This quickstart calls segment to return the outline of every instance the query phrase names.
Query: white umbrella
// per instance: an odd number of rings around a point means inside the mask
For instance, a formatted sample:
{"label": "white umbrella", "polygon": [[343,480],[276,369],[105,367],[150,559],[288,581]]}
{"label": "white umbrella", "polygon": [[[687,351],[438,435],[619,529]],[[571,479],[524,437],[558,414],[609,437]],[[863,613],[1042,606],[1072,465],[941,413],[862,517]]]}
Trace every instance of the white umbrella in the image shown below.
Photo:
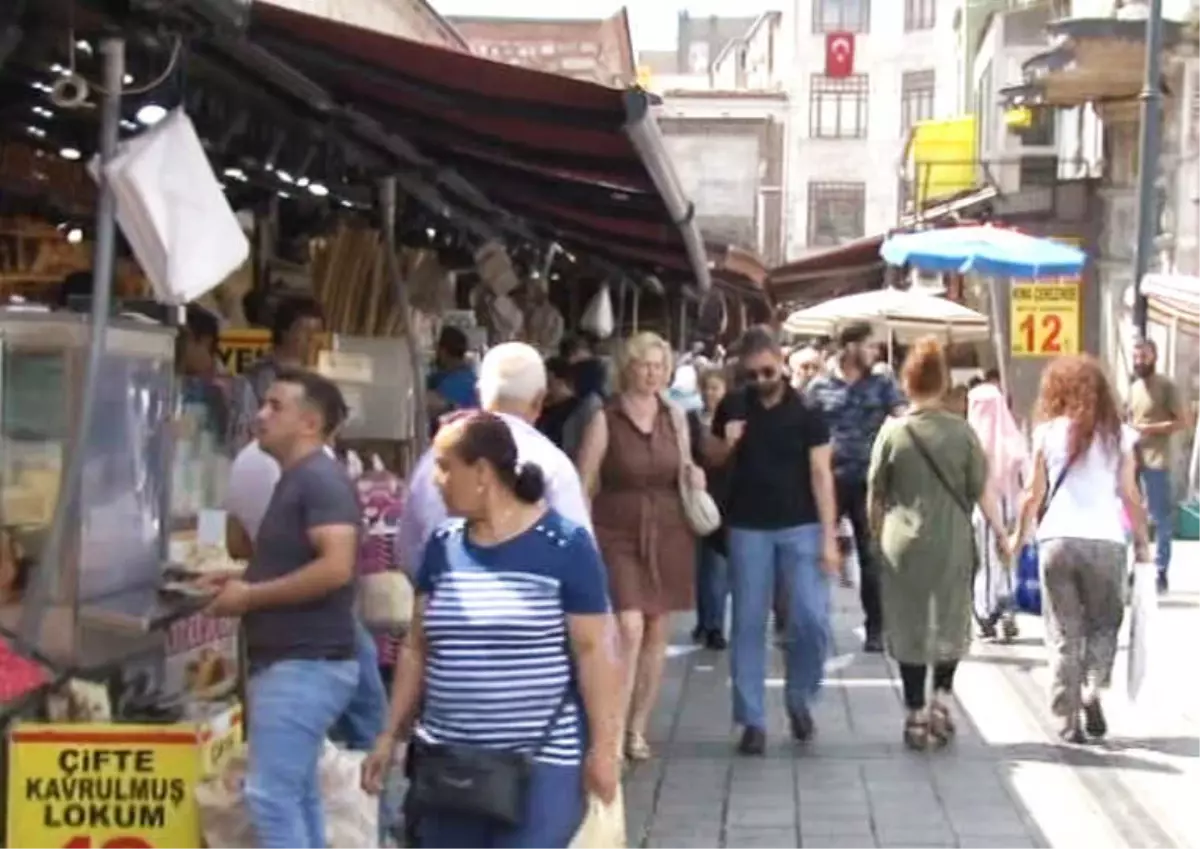
{"label": "white umbrella", "polygon": [[967,342],[986,341],[989,337],[988,319],[985,315],[948,300],[918,292],[884,289],[837,298],[793,313],[784,321],[784,330],[803,335],[835,335],[846,325],[864,322],[870,324],[877,335],[884,336],[890,333],[896,341],[909,343],[923,336],[935,335],[947,342]]}

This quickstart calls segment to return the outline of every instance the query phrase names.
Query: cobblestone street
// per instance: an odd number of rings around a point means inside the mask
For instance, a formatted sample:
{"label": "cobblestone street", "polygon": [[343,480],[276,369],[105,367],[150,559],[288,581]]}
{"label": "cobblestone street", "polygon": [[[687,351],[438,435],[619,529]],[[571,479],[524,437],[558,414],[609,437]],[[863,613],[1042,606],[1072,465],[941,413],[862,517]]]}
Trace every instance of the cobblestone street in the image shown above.
{"label": "cobblestone street", "polygon": [[[735,757],[725,654],[690,650],[685,632],[691,623],[682,618],[651,740],[658,757],[628,775],[626,794],[630,846],[658,847],[1043,846],[1166,847],[1200,845],[1200,830],[1190,812],[1197,773],[1196,675],[1185,653],[1200,642],[1200,583],[1179,567],[1174,590],[1159,609],[1150,691],[1135,709],[1124,695],[1124,647],[1109,702],[1110,740],[1104,745],[1069,750],[1054,744],[1045,695],[1047,667],[1038,618],[1021,617],[1022,636],[1010,646],[977,644],[958,674],[959,738],[951,749],[920,755],[904,750],[901,739],[902,707],[895,669],[881,657],[861,654],[856,595],[844,589],[836,594],[835,654],[828,663],[828,684],[815,714],[818,730],[815,742],[799,750],[788,735],[779,677],[769,681],[770,733],[766,758]],[[1177,548],[1176,564],[1193,563],[1199,551],[1194,543]]]}

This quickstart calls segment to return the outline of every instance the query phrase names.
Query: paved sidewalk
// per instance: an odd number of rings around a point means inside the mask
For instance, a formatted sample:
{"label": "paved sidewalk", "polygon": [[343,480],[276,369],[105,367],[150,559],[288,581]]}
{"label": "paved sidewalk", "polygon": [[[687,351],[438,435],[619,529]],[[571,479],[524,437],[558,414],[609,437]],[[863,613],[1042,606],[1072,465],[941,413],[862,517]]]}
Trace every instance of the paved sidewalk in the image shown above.
{"label": "paved sidewalk", "polygon": [[[1045,706],[1045,653],[1038,619],[1023,616],[1021,638],[1012,646],[978,645],[958,676],[959,738],[949,750],[920,754],[907,751],[900,740],[903,713],[896,670],[881,657],[861,654],[856,594],[837,591],[834,653],[828,665],[828,684],[815,713],[817,740],[802,748],[791,742],[782,703],[782,675],[776,651],[768,695],[770,706],[767,757],[735,757],[725,655],[685,647],[689,621],[682,621],[650,737],[657,757],[632,771],[625,784],[630,846],[667,847],[895,847],[1200,846],[1193,815],[1197,761],[1194,663],[1186,660],[1200,642],[1200,593],[1181,587],[1163,606],[1157,647],[1187,675],[1157,675],[1152,709],[1130,706],[1118,687],[1109,712],[1113,738],[1104,746],[1069,750],[1052,743],[1052,727]],[[1180,555],[1194,561],[1195,550]]]}

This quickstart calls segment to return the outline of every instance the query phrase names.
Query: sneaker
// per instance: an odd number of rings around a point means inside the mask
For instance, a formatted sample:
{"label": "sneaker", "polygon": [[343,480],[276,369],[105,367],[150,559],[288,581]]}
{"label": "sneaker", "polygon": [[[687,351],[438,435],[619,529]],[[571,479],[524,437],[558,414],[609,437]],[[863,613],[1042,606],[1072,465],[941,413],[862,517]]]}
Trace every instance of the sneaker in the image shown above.
{"label": "sneaker", "polygon": [[815,725],[811,714],[807,708],[805,708],[799,711],[789,712],[789,716],[792,734],[794,739],[799,742],[805,743],[810,741],[813,737],[815,732]]}
{"label": "sneaker", "polygon": [[1082,730],[1077,727],[1069,726],[1061,729],[1058,733],[1059,740],[1063,743],[1073,745],[1080,745],[1086,743],[1086,738]]}
{"label": "sneaker", "polygon": [[882,635],[877,632],[868,632],[864,642],[863,651],[867,653],[879,654],[883,652],[884,648]]}
{"label": "sneaker", "polygon": [[1169,583],[1166,573],[1159,573],[1157,579],[1157,592],[1160,594],[1166,594],[1169,590]]}
{"label": "sneaker", "polygon": [[761,756],[765,754],[766,742],[765,730],[748,725],[744,730],[737,748],[738,753],[745,756]]}
{"label": "sneaker", "polygon": [[691,638],[693,643],[700,644],[705,641],[706,631],[699,624],[691,631]]}

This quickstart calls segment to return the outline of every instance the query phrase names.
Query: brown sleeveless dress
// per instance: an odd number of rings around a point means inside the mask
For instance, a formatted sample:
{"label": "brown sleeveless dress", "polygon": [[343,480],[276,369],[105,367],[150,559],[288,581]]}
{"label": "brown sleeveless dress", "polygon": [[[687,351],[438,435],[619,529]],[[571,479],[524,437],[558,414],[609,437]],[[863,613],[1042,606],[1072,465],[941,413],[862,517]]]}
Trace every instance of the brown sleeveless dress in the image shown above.
{"label": "brown sleeveless dress", "polygon": [[694,605],[695,538],[686,522],[678,489],[680,458],[671,416],[662,401],[650,434],[640,431],[615,398],[604,407],[608,430],[608,447],[600,468],[598,492],[593,501],[593,521],[597,538],[608,572],[610,594],[615,611],[635,610],[653,614],[690,610]]}

